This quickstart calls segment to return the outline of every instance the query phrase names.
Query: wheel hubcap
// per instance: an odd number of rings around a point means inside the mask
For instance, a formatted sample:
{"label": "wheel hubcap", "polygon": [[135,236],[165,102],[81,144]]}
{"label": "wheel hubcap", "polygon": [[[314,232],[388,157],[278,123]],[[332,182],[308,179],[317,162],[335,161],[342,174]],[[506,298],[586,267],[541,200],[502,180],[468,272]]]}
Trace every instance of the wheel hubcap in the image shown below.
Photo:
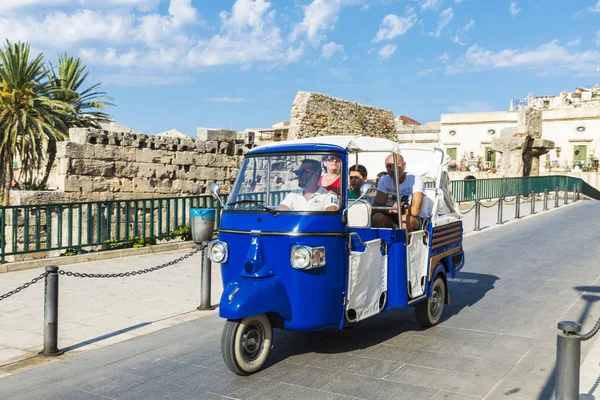
{"label": "wheel hubcap", "polygon": [[439,312],[442,306],[441,291],[440,287],[435,287],[433,291],[432,296],[430,299],[430,312],[432,317],[436,317]]}
{"label": "wheel hubcap", "polygon": [[265,333],[262,325],[255,323],[249,323],[244,330],[242,336],[242,350],[244,355],[247,360],[252,360],[256,359],[262,350]]}

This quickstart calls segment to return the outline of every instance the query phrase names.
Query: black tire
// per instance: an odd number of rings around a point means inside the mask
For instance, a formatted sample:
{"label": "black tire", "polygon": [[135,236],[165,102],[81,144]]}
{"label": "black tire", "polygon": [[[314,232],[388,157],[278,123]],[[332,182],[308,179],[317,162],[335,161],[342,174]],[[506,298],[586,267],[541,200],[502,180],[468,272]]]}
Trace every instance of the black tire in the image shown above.
{"label": "black tire", "polygon": [[420,302],[415,305],[415,314],[417,322],[420,326],[428,328],[438,324],[442,316],[446,294],[446,288],[443,280],[441,277],[437,277],[434,282],[432,288],[432,293],[431,297],[424,301]]}
{"label": "black tire", "polygon": [[268,316],[264,314],[254,316],[245,318],[241,320],[227,320],[222,334],[221,343],[221,349],[224,362],[229,369],[236,374],[242,376],[246,376],[254,373],[260,370],[264,365],[267,360],[271,350],[273,337],[272,325]]}

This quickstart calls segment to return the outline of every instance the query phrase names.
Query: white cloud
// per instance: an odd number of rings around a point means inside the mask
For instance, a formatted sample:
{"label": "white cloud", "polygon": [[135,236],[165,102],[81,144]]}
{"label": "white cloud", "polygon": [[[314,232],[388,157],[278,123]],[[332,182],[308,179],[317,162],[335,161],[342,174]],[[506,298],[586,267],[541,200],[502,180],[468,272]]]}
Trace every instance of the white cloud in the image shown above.
{"label": "white cloud", "polygon": [[450,58],[447,52],[444,52],[443,54],[436,59],[436,61],[443,63],[447,62]]}
{"label": "white cloud", "polygon": [[588,8],[588,11],[599,13],[600,13],[600,0],[598,0],[596,4],[593,6]]}
{"label": "white cloud", "polygon": [[431,36],[439,37],[441,33],[441,32],[452,20],[454,16],[452,8],[450,7],[440,13],[437,27],[435,31],[430,33]]}
{"label": "white cloud", "polygon": [[414,8],[406,6],[404,18],[393,14],[389,14],[385,16],[375,37],[372,43],[376,43],[383,40],[390,40],[396,37],[404,34],[414,26],[417,21],[417,17]]}
{"label": "white cloud", "polygon": [[330,58],[336,53],[344,54],[344,46],[340,44],[338,44],[334,42],[330,42],[322,46],[322,57],[328,59]]}
{"label": "white cloud", "polygon": [[484,101],[472,100],[468,100],[461,104],[450,106],[448,107],[448,111],[452,113],[480,112],[494,111],[494,108],[488,103]]}
{"label": "white cloud", "polygon": [[519,14],[521,10],[520,7],[519,9],[516,2],[511,2],[510,5],[509,10],[512,16],[515,16]]}
{"label": "white cloud", "polygon": [[308,6],[304,7],[304,17],[302,21],[295,26],[290,36],[292,40],[296,40],[301,35],[305,34],[308,40],[314,45],[318,45],[322,40],[324,36],[322,31],[333,30],[337,21],[343,0],[314,0]]}
{"label": "white cloud", "polygon": [[460,28],[457,30],[453,39],[454,42],[460,45],[464,45],[466,44],[462,41],[466,38],[466,36],[469,30],[475,26],[475,24],[474,20],[470,20],[464,27]]}
{"label": "white cloud", "polygon": [[416,75],[418,78],[426,76],[432,74],[434,71],[434,69],[427,69],[419,71]]}
{"label": "white cloud", "polygon": [[210,98],[206,98],[203,100],[209,102],[228,103],[240,103],[247,102],[246,98],[240,97],[208,97]]}
{"label": "white cloud", "polygon": [[575,39],[577,40],[568,41],[566,45],[570,47],[579,46],[581,44],[581,40],[579,39]]}
{"label": "white cloud", "polygon": [[421,7],[424,10],[435,10],[439,9],[439,8],[443,2],[443,0],[424,0],[424,2]]}
{"label": "white cloud", "polygon": [[63,47],[69,47],[76,43],[88,41],[101,41],[107,43],[122,43],[127,41],[134,22],[134,16],[130,14],[121,15],[114,13],[98,13],[88,10],[81,10],[71,14],[57,12],[38,19],[31,16],[23,16],[19,18],[0,17],[0,36],[14,41],[26,41],[33,44],[54,45],[58,43]]}
{"label": "white cloud", "polygon": [[397,46],[392,44],[388,44],[383,47],[378,51],[378,55],[383,59],[386,59],[390,57],[396,50]]}
{"label": "white cloud", "polygon": [[590,50],[579,52],[570,52],[567,48],[560,45],[558,41],[554,41],[541,45],[534,49],[506,49],[496,52],[475,45],[468,48],[465,55],[458,60],[454,65],[449,65],[446,69],[446,73],[453,74],[474,71],[505,68],[509,69],[525,69],[538,71],[545,75],[593,76],[600,61],[600,50]]}
{"label": "white cloud", "polygon": [[285,48],[279,29],[276,24],[275,11],[270,9],[271,4],[263,0],[237,0],[232,9],[231,13],[221,12],[222,28],[220,33],[207,40],[199,40],[187,54],[184,61],[188,67],[227,65],[244,65],[255,62],[270,62],[274,64],[279,63],[292,62],[298,59],[303,52],[303,48]]}
{"label": "white cloud", "polygon": [[156,9],[160,1],[161,0],[104,0],[100,1],[96,0],[2,0],[0,3],[0,11],[6,11],[27,8],[49,7],[72,6],[82,6],[88,8],[107,8],[116,6],[119,7],[134,7],[141,11],[148,11]]}

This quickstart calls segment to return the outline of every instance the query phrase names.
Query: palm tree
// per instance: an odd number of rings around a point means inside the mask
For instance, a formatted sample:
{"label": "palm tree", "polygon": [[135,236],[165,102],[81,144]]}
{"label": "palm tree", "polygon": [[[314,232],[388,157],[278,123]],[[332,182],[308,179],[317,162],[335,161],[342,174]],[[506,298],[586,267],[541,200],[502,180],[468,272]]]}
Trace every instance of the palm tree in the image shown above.
{"label": "palm tree", "polygon": [[99,91],[101,83],[95,84],[83,90],[84,83],[88,75],[86,68],[78,57],[70,57],[65,54],[59,55],[57,69],[50,63],[46,73],[49,82],[53,90],[53,98],[62,101],[70,106],[70,113],[64,116],[62,120],[65,130],[60,138],[48,136],[46,169],[40,186],[45,186],[56,157],[56,142],[62,140],[62,137],[68,137],[68,129],[72,127],[100,127],[99,122],[109,120],[109,116],[104,112],[107,106],[113,106],[105,92]]}
{"label": "palm tree", "polygon": [[2,201],[4,205],[8,205],[10,201],[10,188],[14,177],[13,162],[15,156],[20,157],[23,163],[22,168],[33,177],[33,170],[38,168],[43,158],[43,146],[49,137],[64,139],[65,126],[62,118],[69,114],[68,106],[63,102],[52,97],[52,89],[45,78],[45,71],[42,54],[30,60],[30,48],[29,44],[18,42],[14,44],[7,40],[4,49],[0,49],[0,167],[3,171],[0,175],[0,189],[2,193]]}

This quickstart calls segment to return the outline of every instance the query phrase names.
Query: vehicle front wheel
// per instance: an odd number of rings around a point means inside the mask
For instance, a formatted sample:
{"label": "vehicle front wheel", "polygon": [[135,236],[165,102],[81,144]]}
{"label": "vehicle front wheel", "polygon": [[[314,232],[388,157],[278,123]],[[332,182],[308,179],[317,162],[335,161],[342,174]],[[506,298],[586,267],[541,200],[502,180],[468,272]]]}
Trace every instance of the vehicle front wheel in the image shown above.
{"label": "vehicle front wheel", "polygon": [[431,327],[438,324],[442,316],[446,294],[446,288],[443,279],[438,276],[433,283],[431,296],[425,301],[420,302],[415,305],[415,314],[418,324],[423,327]]}
{"label": "vehicle front wheel", "polygon": [[270,353],[273,337],[272,325],[268,316],[264,314],[260,314],[239,320],[227,320],[222,334],[221,343],[221,347],[223,359],[227,367],[237,375],[246,376],[256,372],[262,368],[266,361]]}

